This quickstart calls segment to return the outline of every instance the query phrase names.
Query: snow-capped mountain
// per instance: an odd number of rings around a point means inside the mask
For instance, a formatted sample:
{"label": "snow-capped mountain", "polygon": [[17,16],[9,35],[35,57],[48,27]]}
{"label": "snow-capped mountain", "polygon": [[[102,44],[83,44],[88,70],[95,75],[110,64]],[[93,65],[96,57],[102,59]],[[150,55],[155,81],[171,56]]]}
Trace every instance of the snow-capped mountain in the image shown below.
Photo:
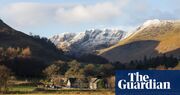
{"label": "snow-capped mountain", "polygon": [[57,47],[63,49],[65,51],[70,53],[74,55],[79,55],[87,53],[92,53],[96,51],[97,50],[109,47],[115,44],[124,38],[126,34],[126,32],[116,29],[106,29],[102,30],[98,29],[93,29],[89,30],[84,31],[86,32],[74,33],[64,33],[57,35],[56,35],[49,39],[57,46]]}
{"label": "snow-capped mountain", "polygon": [[155,28],[167,25],[170,25],[180,21],[176,20],[166,20],[152,19],[154,20],[149,20],[145,21],[142,25],[137,28],[132,34],[134,34],[138,33],[138,32],[148,28]]}
{"label": "snow-capped mountain", "polygon": [[113,62],[119,61],[124,63],[129,62],[133,60],[143,60],[144,56],[148,57],[149,58],[159,56],[163,55],[161,54],[172,55],[178,57],[180,56],[180,42],[179,44],[180,38],[180,20],[160,20],[156,19],[154,20],[149,20],[145,22],[131,35],[126,38],[113,46],[106,49],[101,50],[99,55]]}
{"label": "snow-capped mountain", "polygon": [[180,21],[176,20],[164,20],[154,19],[152,20],[148,20],[145,22],[143,24],[140,28],[141,30],[146,28],[149,27],[158,27],[159,25],[159,27],[163,25],[169,25]]}

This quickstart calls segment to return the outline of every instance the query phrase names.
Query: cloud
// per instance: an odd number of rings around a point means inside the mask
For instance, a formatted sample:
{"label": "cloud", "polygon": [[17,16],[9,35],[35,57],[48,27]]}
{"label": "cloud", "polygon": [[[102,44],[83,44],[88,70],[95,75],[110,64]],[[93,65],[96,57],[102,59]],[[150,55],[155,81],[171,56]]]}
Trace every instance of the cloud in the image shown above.
{"label": "cloud", "polygon": [[[178,9],[180,9],[178,6],[177,8],[176,1],[180,1],[178,0],[174,0],[166,2],[167,0],[165,2],[161,2],[160,4],[152,0],[130,0],[129,4],[123,9],[126,9],[121,12],[123,12],[123,16],[120,17],[123,18],[118,20],[122,22],[120,23],[123,24],[127,26],[131,26],[136,25],[134,26],[141,25],[143,23],[147,20],[153,19],[168,20],[166,19],[170,20],[173,20],[180,19],[180,15],[178,13]],[[167,5],[168,4],[170,5]]]}
{"label": "cloud", "polygon": [[120,11],[118,7],[113,5],[112,3],[101,3],[103,4],[99,4],[87,6],[79,5],[74,7],[70,9],[62,9],[58,10],[56,16],[60,21],[69,22],[84,22],[89,21],[87,22],[96,21],[107,21],[113,18],[114,17],[116,17],[120,15]]}
{"label": "cloud", "polygon": [[168,1],[170,0],[165,0],[160,3],[157,2],[159,1],[153,0],[97,0],[95,1],[88,1],[92,3],[71,3],[71,4],[67,2],[63,4],[61,3],[45,3],[25,2],[9,3],[2,6],[0,6],[0,15],[2,19],[6,21],[11,25],[16,28],[20,30],[39,31],[43,31],[43,33],[48,31],[59,31],[63,32],[66,31],[70,32],[79,31],[84,31],[85,29],[94,28],[99,28],[100,26],[101,25],[107,27],[116,27],[121,26],[120,29],[130,30],[134,27],[140,25],[147,20],[152,19],[180,19],[179,11],[180,9],[178,5],[180,1],[180,0],[176,0]]}
{"label": "cloud", "polygon": [[2,7],[1,14],[1,15],[15,23],[19,25],[32,25],[43,24],[44,22],[48,22],[52,20],[53,19],[53,15],[57,7],[57,5],[40,4],[38,3],[13,3],[15,4],[11,4],[3,8]]}
{"label": "cloud", "polygon": [[22,3],[24,2],[10,4],[2,8],[1,7],[0,14],[1,16],[8,19],[9,20],[18,26],[35,26],[41,24],[52,23],[54,22],[62,24],[72,24],[93,23],[106,22],[112,20],[112,18],[115,18],[121,15],[121,8],[126,5],[128,0],[113,0],[113,2],[100,2],[93,5],[73,4],[75,5],[61,4],[55,4],[35,3]]}

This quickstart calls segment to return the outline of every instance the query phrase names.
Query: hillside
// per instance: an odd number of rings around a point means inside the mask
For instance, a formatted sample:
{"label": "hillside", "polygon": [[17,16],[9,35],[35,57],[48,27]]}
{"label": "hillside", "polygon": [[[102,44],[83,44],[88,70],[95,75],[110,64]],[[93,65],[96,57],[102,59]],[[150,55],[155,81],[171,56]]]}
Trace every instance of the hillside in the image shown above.
{"label": "hillside", "polygon": [[0,48],[5,50],[9,48],[18,49],[22,49],[29,48],[30,50],[30,57],[33,58],[37,59],[46,63],[56,60],[61,59],[63,60],[67,58],[66,57],[61,50],[56,49],[56,47],[46,39],[45,38],[41,38],[38,36],[30,36],[23,33],[12,28],[6,24],[1,20],[0,21]]}
{"label": "hillside", "polygon": [[49,39],[57,46],[57,47],[68,53],[73,55],[78,56],[85,54],[92,53],[96,52],[96,50],[103,49],[111,46],[115,44],[119,41],[123,39],[125,37],[126,33],[126,32],[116,29],[106,29],[102,30],[98,29],[92,29],[90,30],[86,30],[85,32],[75,33],[64,33],[57,35],[56,35]]}
{"label": "hillside", "polygon": [[151,57],[160,55],[165,54],[171,54],[178,57],[180,56],[180,42],[179,44],[180,38],[180,21],[176,21],[164,20],[163,21],[157,20],[148,20],[131,35],[125,39],[121,41],[117,44],[109,48],[102,50],[101,50],[99,54],[104,57],[111,61],[118,61],[125,62],[129,62],[132,60],[140,60],[144,58],[144,56]]}

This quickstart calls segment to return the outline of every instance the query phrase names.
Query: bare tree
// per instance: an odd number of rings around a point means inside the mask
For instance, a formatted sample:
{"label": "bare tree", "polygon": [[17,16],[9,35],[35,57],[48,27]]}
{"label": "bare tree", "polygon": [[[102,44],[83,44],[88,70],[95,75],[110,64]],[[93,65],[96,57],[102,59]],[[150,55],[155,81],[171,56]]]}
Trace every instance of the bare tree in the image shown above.
{"label": "bare tree", "polygon": [[8,82],[10,78],[11,72],[10,71],[6,66],[0,65],[0,91],[7,91],[8,85],[7,87],[8,83]]}
{"label": "bare tree", "polygon": [[51,77],[58,74],[60,68],[56,65],[54,64],[51,65],[46,68],[45,69],[44,71],[43,69],[43,73],[48,77],[46,78],[51,79]]}
{"label": "bare tree", "polygon": [[81,65],[78,61],[74,60],[69,63],[69,67],[70,67],[65,74],[66,77],[77,77],[75,78],[80,77],[85,77],[83,76],[84,74],[83,75],[84,71],[81,67]]}
{"label": "bare tree", "polygon": [[93,64],[89,64],[85,66],[84,69],[85,76],[94,76],[96,73],[96,69],[94,65]]}

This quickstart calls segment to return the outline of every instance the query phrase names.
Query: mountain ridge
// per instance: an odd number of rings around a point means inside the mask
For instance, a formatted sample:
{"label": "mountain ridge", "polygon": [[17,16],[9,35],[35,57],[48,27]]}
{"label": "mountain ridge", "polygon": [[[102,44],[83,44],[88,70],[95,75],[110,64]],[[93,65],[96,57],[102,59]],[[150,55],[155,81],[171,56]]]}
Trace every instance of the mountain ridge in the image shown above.
{"label": "mountain ridge", "polygon": [[[111,47],[100,51],[99,54],[100,55],[106,58],[111,61],[117,61],[128,62],[132,60],[140,60],[143,59],[139,57],[138,52],[142,52],[144,53],[140,55],[152,57],[158,55],[158,54],[162,54],[176,50],[179,48],[180,48],[180,45],[178,41],[180,40],[180,21],[178,20],[150,20],[148,21],[147,21],[141,26],[131,35],[125,39],[121,41],[117,44]],[[157,46],[153,49],[159,53],[154,54],[156,55],[150,56],[152,55],[147,53],[149,52],[144,50],[148,48],[149,47],[144,47],[143,45],[135,46],[137,45],[130,46],[133,44],[130,44],[135,42],[142,41],[149,41],[147,40],[157,41],[159,42]],[[132,48],[137,49],[138,46],[141,49],[136,51],[130,52],[131,51],[121,47],[127,46],[125,45],[127,45]],[[121,54],[120,50],[121,51],[127,51],[125,54]],[[137,53],[135,57],[135,55],[132,55],[136,53]],[[177,57],[180,56],[176,54]],[[129,55],[129,59],[127,59],[128,57]],[[144,44],[146,44],[145,42]],[[130,56],[131,55],[133,56]]]}
{"label": "mountain ridge", "polygon": [[0,21],[0,47],[4,49],[11,48],[30,48],[31,52],[31,57],[40,59],[47,63],[54,60],[63,59],[61,60],[66,59],[65,56],[61,50],[57,50],[55,46],[49,42],[48,43],[48,39],[42,38],[41,38],[37,36],[36,37],[30,36],[22,32],[16,30],[12,28],[1,20]]}
{"label": "mountain ridge", "polygon": [[121,30],[115,29],[106,29],[102,30],[98,29],[89,29],[84,32],[76,33],[61,33],[63,34],[56,35],[51,38],[50,38],[52,42],[56,44],[56,46],[64,50],[64,51],[68,51],[73,54],[80,54],[91,53],[96,52],[96,50],[108,47],[115,44],[116,43],[120,40],[124,38],[126,34],[126,32]]}

